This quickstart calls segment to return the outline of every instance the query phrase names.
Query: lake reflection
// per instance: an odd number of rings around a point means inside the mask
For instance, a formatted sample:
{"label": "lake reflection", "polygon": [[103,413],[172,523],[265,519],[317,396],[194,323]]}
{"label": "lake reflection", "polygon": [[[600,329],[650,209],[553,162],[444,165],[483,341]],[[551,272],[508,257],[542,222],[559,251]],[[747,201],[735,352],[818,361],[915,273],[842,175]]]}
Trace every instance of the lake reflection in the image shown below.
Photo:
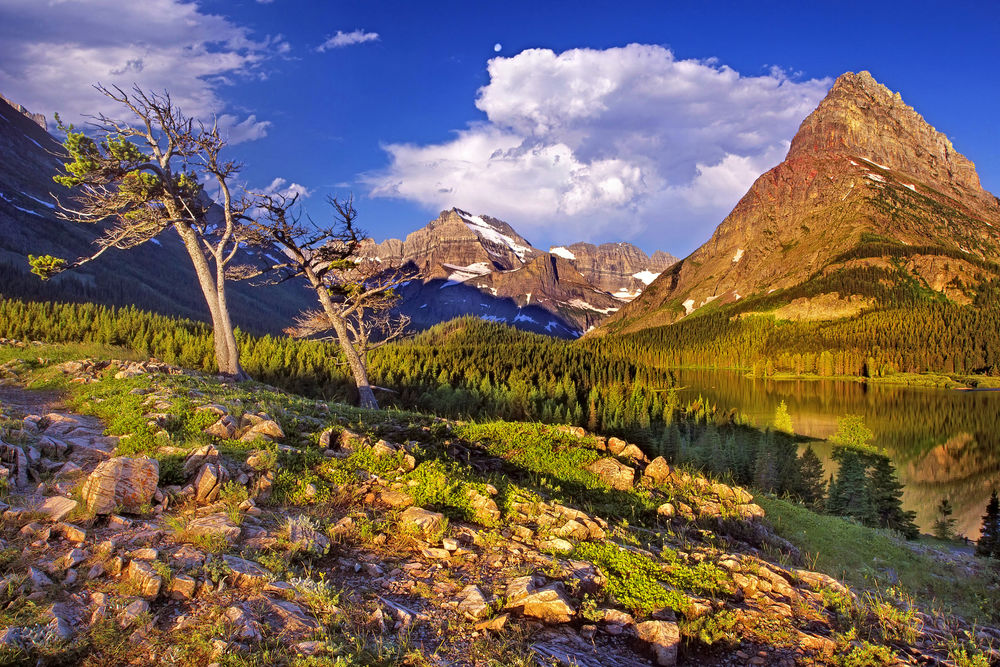
{"label": "lake reflection", "polygon": [[[797,434],[825,440],[835,432],[838,418],[847,414],[861,414],[875,434],[875,443],[889,450],[904,485],[904,507],[917,513],[917,522],[922,531],[930,532],[939,500],[947,496],[955,509],[956,530],[973,539],[978,537],[982,516],[991,491],[1000,487],[1000,391],[964,391],[862,384],[858,382],[827,380],[774,380],[748,379],[739,373],[728,371],[675,370],[683,401],[701,395],[723,408],[737,408],[763,427],[771,422],[778,402],[785,400]],[[829,459],[832,446],[824,441],[813,445],[830,473],[836,468]]]}

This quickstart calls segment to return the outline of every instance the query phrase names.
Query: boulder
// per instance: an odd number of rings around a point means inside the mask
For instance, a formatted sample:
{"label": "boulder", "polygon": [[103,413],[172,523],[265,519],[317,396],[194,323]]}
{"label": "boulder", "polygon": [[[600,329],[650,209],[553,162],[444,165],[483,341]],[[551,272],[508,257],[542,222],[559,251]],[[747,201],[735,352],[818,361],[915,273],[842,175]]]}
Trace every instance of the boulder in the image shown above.
{"label": "boulder", "polygon": [[678,650],[680,639],[679,629],[675,621],[651,620],[636,625],[637,636],[648,648],[654,656],[658,665],[663,666],[673,666],[677,664]]}
{"label": "boulder", "polygon": [[125,575],[130,581],[138,586],[140,593],[143,597],[155,598],[159,594],[162,584],[162,579],[148,562],[140,560],[132,560],[125,571]]}
{"label": "boulder", "polygon": [[77,501],[67,498],[59,496],[48,497],[38,508],[37,511],[45,515],[50,521],[58,523],[62,521],[71,513],[75,510],[78,505]]}
{"label": "boulder", "polygon": [[159,464],[155,459],[143,458],[115,457],[99,464],[83,484],[81,491],[84,502],[89,509],[97,514],[111,514],[119,507],[122,512],[137,513],[143,505],[149,504],[156,491],[159,478]]}
{"label": "boulder", "polygon": [[470,584],[461,591],[458,596],[458,611],[467,617],[472,620],[479,620],[489,613],[489,603],[477,585]]}
{"label": "boulder", "polygon": [[306,552],[316,556],[323,556],[330,550],[330,541],[326,536],[315,529],[309,522],[301,519],[290,519],[287,524],[288,540],[294,549]]}
{"label": "boulder", "polygon": [[621,490],[629,490],[633,488],[634,480],[634,469],[620,462],[613,458],[608,457],[597,460],[585,467],[586,470],[595,474],[603,481],[614,489]]}
{"label": "boulder", "polygon": [[195,492],[195,499],[200,503],[210,503],[217,500],[221,491],[223,484],[231,479],[228,470],[221,462],[203,464],[195,478],[193,484]]}
{"label": "boulder", "polygon": [[555,582],[540,588],[535,586],[534,579],[530,574],[511,580],[506,589],[506,609],[519,610],[523,616],[536,619],[549,624],[568,623],[576,612],[569,599],[561,582]]}
{"label": "boulder", "polygon": [[658,485],[663,483],[669,479],[671,475],[671,469],[669,465],[662,456],[658,456],[647,465],[643,472],[643,482],[652,485]]}
{"label": "boulder", "polygon": [[618,456],[623,452],[628,445],[626,441],[616,437],[612,437],[607,440],[607,448],[613,455]]}
{"label": "boulder", "polygon": [[233,544],[239,537],[242,530],[223,513],[215,513],[192,520],[186,527],[184,532],[188,539],[194,539],[200,536],[218,536],[224,538],[229,544]]}
{"label": "boulder", "polygon": [[205,429],[203,433],[222,439],[231,439],[235,437],[238,431],[238,423],[231,415],[223,415],[220,419]]}
{"label": "boulder", "polygon": [[441,533],[444,529],[446,525],[446,520],[443,514],[435,512],[419,507],[410,507],[402,512],[400,516],[400,523],[404,528],[415,531],[425,537],[435,536]]}
{"label": "boulder", "polygon": [[186,458],[184,464],[184,472],[185,478],[189,478],[202,468],[206,464],[218,463],[220,454],[217,448],[213,445],[206,445],[192,451]]}

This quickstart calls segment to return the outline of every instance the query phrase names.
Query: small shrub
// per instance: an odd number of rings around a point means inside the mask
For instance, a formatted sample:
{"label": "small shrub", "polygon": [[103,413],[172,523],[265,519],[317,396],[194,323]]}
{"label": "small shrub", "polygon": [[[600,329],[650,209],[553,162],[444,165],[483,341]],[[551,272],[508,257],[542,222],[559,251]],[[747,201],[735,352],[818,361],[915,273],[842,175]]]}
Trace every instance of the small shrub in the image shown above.
{"label": "small shrub", "polygon": [[739,624],[739,619],[732,611],[723,609],[717,612],[709,614],[693,619],[683,619],[679,625],[681,634],[689,639],[696,640],[707,645],[722,643],[731,644],[739,642],[740,637],[734,630]]}
{"label": "small shrub", "polygon": [[604,590],[617,602],[639,613],[648,614],[666,607],[682,612],[689,605],[686,597],[677,591],[667,590],[661,583],[664,573],[661,567],[648,557],[607,543],[584,542],[579,545],[574,554],[576,558],[590,561],[599,567],[609,578]]}

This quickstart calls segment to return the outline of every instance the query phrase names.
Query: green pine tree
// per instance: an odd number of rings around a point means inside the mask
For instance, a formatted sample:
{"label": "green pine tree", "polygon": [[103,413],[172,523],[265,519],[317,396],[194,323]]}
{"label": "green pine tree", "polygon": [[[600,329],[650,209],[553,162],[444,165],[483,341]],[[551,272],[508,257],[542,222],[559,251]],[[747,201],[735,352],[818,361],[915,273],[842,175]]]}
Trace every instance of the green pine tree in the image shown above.
{"label": "green pine tree", "polygon": [[948,498],[943,498],[938,506],[937,511],[938,516],[934,524],[933,530],[934,534],[938,539],[945,540],[951,540],[955,538],[954,529],[956,521],[953,517],[953,509]]}
{"label": "green pine tree", "polygon": [[983,517],[983,522],[980,537],[977,544],[976,554],[983,557],[1000,558],[1000,502],[996,490],[994,490],[987,505],[986,513]]}
{"label": "green pine tree", "polygon": [[898,480],[895,469],[889,457],[885,455],[874,455],[869,480],[870,495],[876,516],[876,525],[881,527],[894,529],[902,533],[909,539],[914,539],[919,536],[919,531],[914,521],[916,513],[904,511],[902,507],[902,496],[903,486]]}
{"label": "green pine tree", "polygon": [[808,445],[799,458],[800,466],[800,483],[798,495],[806,505],[814,509],[822,509],[825,505],[827,485],[824,479],[824,469],[821,461],[814,451],[811,445]]}
{"label": "green pine tree", "polygon": [[838,462],[839,468],[835,478],[830,484],[827,503],[828,511],[835,514],[854,518],[866,525],[873,525],[878,519],[871,493],[868,477],[868,460],[862,452],[850,447],[837,447],[833,453],[834,460]]}

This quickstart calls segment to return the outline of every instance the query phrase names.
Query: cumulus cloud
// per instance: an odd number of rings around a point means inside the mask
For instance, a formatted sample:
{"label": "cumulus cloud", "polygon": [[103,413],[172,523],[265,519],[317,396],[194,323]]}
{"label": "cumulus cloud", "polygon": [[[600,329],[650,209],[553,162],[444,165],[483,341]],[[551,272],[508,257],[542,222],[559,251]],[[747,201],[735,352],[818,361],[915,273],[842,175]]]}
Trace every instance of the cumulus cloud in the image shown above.
{"label": "cumulus cloud", "polygon": [[[54,110],[78,124],[84,121],[83,114],[104,114],[121,118],[121,108],[91,88],[97,82],[129,88],[135,83],[150,91],[168,91],[185,114],[208,120],[217,115],[222,125],[226,104],[219,93],[223,87],[245,77],[263,76],[262,64],[272,55],[286,53],[290,47],[279,35],[254,41],[249,30],[222,16],[206,13],[195,3],[178,0],[147,0],[124,3],[114,0],[91,0],[53,3],[30,0],[5,0],[0,11],[0,88],[4,94],[30,109],[50,116]],[[252,117],[240,120],[230,113],[227,122],[235,137],[246,140],[264,135],[267,124]]]}
{"label": "cumulus cloud", "polygon": [[290,183],[285,178],[277,177],[263,191],[264,194],[279,194],[288,197],[296,196],[301,199],[308,197],[312,192],[304,186],[294,182]]}
{"label": "cumulus cloud", "polygon": [[654,237],[687,249],[706,238],[758,175],[781,160],[800,121],[815,107],[830,85],[829,79],[796,81],[775,67],[763,76],[745,76],[713,60],[677,60],[668,48],[634,44],[605,50],[577,49],[558,54],[542,48],[488,61],[489,83],[479,90],[476,105],[488,118],[457,131],[449,142],[421,145],[404,143],[385,145],[390,161],[386,169],[363,176],[373,195],[409,199],[432,209],[455,206],[504,218],[523,231],[555,240],[596,239],[638,235],[655,228]]}
{"label": "cumulus cloud", "polygon": [[367,42],[379,40],[379,34],[376,32],[367,32],[361,29],[357,29],[348,33],[338,30],[337,33],[327,38],[316,50],[320,52]]}

